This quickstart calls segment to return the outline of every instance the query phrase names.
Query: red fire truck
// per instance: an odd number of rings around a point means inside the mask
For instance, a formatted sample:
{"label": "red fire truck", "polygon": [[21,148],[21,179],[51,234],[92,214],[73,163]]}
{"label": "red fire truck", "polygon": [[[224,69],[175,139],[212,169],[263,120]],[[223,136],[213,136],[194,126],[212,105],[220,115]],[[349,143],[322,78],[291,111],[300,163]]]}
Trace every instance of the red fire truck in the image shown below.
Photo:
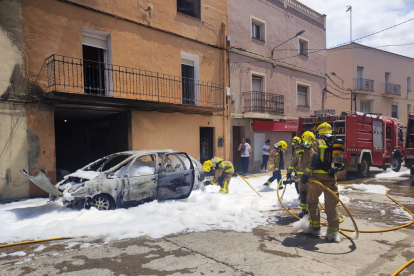
{"label": "red fire truck", "polygon": [[300,117],[298,124],[298,135],[302,135],[304,131],[313,131],[316,135],[316,130],[319,124],[326,122],[332,125],[334,135],[338,138],[344,140],[345,146],[344,158],[346,171],[358,171],[360,176],[366,176],[369,172],[370,166],[378,167],[385,169],[390,167],[395,171],[399,171],[403,160],[403,125],[398,119],[357,112],[342,112],[342,115],[331,115],[327,114],[318,116]]}
{"label": "red fire truck", "polygon": [[409,114],[408,116],[407,131],[406,135],[405,154],[405,166],[410,169],[410,173],[412,177],[413,185],[414,183],[414,114]]}

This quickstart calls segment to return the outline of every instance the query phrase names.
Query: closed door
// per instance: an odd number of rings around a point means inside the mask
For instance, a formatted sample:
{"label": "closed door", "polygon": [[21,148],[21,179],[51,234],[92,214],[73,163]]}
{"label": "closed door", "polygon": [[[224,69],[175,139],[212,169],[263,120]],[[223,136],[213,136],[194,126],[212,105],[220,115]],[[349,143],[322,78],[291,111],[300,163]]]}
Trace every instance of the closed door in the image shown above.
{"label": "closed door", "polygon": [[209,160],[213,158],[213,154],[214,144],[213,138],[214,132],[214,128],[210,127],[201,127],[200,130],[200,162],[204,164],[204,161]]}
{"label": "closed door", "polygon": [[233,126],[233,163],[235,171],[236,172],[240,172],[241,170],[241,164],[240,153],[238,150],[238,148],[241,142],[241,127],[235,126]]}
{"label": "closed door", "polygon": [[253,147],[254,161],[257,162],[261,161],[262,159],[263,152],[262,150],[265,143],[265,133],[254,133],[254,139],[253,143],[254,143]]}

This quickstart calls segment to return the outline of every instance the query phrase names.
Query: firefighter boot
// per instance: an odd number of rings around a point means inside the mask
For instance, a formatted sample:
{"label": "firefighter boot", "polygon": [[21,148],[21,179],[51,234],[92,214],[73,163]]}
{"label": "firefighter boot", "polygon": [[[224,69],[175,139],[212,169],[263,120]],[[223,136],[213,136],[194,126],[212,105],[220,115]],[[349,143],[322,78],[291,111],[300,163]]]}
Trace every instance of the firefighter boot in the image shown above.
{"label": "firefighter boot", "polygon": [[337,228],[328,227],[328,229],[326,235],[326,239],[331,242],[334,242],[339,243],[340,241],[339,233],[339,229]]}
{"label": "firefighter boot", "polygon": [[307,195],[307,191],[301,191],[300,194],[301,207],[302,209],[300,213],[297,215],[301,218],[303,218],[304,215],[308,214],[308,205],[306,203]]}
{"label": "firefighter boot", "polygon": [[268,186],[272,183],[269,181],[266,182],[262,185],[267,186]]}
{"label": "firefighter boot", "polygon": [[222,189],[220,189],[219,193],[224,194],[228,194],[229,192],[229,191],[224,189],[223,187]]}

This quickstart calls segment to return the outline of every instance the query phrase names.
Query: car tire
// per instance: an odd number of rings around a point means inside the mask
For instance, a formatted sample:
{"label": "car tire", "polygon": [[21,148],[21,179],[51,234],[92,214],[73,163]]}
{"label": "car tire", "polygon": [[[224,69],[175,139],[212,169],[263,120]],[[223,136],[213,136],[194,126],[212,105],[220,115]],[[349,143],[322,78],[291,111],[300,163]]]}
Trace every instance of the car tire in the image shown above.
{"label": "car tire", "polygon": [[365,177],[369,174],[370,164],[369,159],[367,157],[363,157],[361,164],[358,165],[358,175],[361,177]]}
{"label": "car tire", "polygon": [[401,167],[402,162],[400,157],[397,156],[393,158],[392,159],[390,162],[391,169],[395,172],[399,172]]}
{"label": "car tire", "polygon": [[113,210],[115,206],[114,201],[109,195],[103,194],[98,194],[91,199],[89,205],[91,206],[89,207],[94,207],[98,209],[99,210]]}

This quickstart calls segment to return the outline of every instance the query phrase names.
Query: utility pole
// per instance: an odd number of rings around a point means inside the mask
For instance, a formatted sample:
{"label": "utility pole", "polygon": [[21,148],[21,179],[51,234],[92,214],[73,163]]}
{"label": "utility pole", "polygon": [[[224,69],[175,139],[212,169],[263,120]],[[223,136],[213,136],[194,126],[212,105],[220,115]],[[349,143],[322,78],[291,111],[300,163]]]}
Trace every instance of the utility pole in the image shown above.
{"label": "utility pole", "polygon": [[350,11],[350,43],[352,43],[352,7],[351,5],[346,7],[348,8],[346,12]]}

